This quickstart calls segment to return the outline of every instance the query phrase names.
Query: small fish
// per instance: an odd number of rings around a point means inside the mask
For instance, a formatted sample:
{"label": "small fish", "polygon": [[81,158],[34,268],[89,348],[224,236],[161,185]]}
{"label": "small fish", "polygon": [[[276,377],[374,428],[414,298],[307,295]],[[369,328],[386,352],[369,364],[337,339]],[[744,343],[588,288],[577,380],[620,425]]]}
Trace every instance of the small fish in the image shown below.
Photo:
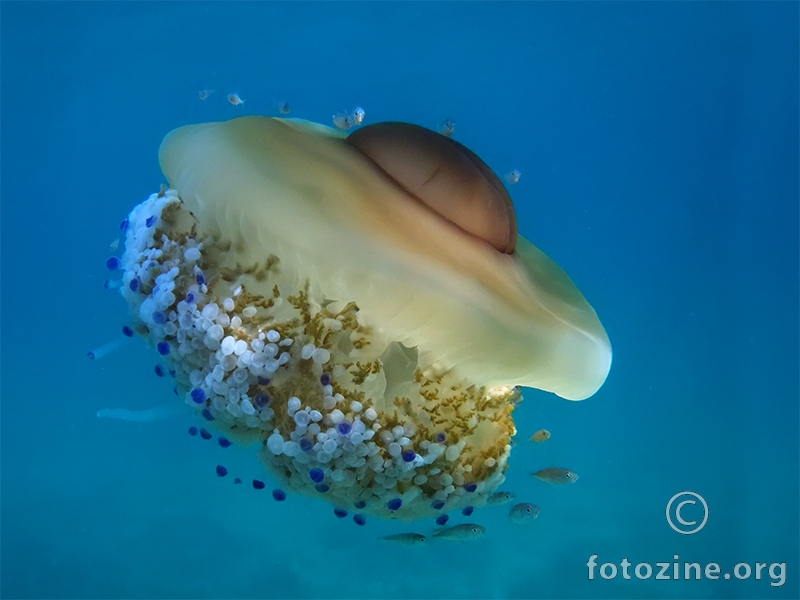
{"label": "small fish", "polygon": [[521,176],[521,171],[514,169],[504,175],[504,179],[510,184],[516,184],[519,180]]}
{"label": "small fish", "polygon": [[451,137],[455,130],[455,120],[448,118],[438,125],[438,132],[443,135],[447,137]]}
{"label": "small fish", "polygon": [[412,546],[423,544],[426,542],[426,536],[416,533],[410,532],[408,533],[403,533],[384,536],[381,539],[388,541],[395,542],[403,545]]}
{"label": "small fish", "polygon": [[216,90],[214,89],[203,88],[198,92],[198,96],[200,100],[204,100],[211,96]]}
{"label": "small fish", "polygon": [[439,530],[433,533],[433,537],[458,542],[469,541],[480,538],[485,532],[485,528],[476,524],[461,524]]}
{"label": "small fish", "polygon": [[551,433],[545,429],[538,430],[530,437],[530,441],[539,443],[547,440],[551,437]]}
{"label": "small fish", "polygon": [[579,476],[574,472],[565,468],[555,467],[550,468],[543,469],[531,474],[535,477],[546,483],[556,485],[563,485],[575,483]]}
{"label": "small fish", "polygon": [[286,100],[281,99],[273,101],[273,104],[280,114],[285,115],[289,114],[291,112],[291,108]]}
{"label": "small fish", "polygon": [[354,126],[353,115],[342,112],[334,115],[332,119],[334,125],[338,128],[344,130],[348,130]]}
{"label": "small fish", "polygon": [[515,523],[524,523],[529,522],[537,518],[540,512],[539,506],[529,503],[519,503],[511,508],[508,515],[511,521]]}
{"label": "small fish", "polygon": [[110,250],[114,251],[115,250],[116,250],[119,244],[119,238],[116,238],[110,245]]}
{"label": "small fish", "polygon": [[515,499],[516,497],[514,493],[506,491],[500,491],[492,494],[487,500],[486,506],[490,506],[503,505],[508,503]]}
{"label": "small fish", "polygon": [[232,106],[237,106],[243,104],[246,100],[242,100],[238,94],[239,93],[232,93],[227,96],[228,103],[229,102]]}
{"label": "small fish", "polygon": [[365,117],[365,113],[364,109],[360,107],[356,107],[351,114],[353,121],[355,125],[361,125]]}

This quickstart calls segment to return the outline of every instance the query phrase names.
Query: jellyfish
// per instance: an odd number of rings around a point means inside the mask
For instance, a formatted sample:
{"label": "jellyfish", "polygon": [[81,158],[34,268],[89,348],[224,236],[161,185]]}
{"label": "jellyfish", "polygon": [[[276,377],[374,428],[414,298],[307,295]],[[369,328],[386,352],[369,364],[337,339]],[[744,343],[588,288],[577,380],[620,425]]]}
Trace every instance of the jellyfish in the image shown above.
{"label": "jellyfish", "polygon": [[251,116],[226,121],[185,126],[168,133],[159,150],[159,161],[170,188],[138,204],[128,216],[120,292],[130,307],[134,330],[161,355],[185,404],[198,413],[209,412],[221,433],[241,445],[256,442],[260,460],[284,488],[376,517],[412,520],[467,506],[481,507],[504,480],[515,429],[512,414],[523,386],[536,387],[573,401],[588,398],[602,386],[611,365],[610,343],[596,313],[566,275],[550,258],[518,234],[512,204],[502,183],[473,152],[451,139],[421,127],[400,123],[378,123],[350,133],[302,120]]}

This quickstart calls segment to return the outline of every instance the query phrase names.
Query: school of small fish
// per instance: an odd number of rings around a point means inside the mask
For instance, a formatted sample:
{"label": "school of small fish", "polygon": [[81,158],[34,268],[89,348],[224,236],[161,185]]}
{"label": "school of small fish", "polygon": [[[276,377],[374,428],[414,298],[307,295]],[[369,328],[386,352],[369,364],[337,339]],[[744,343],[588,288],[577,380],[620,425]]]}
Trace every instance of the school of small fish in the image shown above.
{"label": "school of small fish", "polygon": [[[358,105],[351,111],[342,111],[335,113],[332,117],[333,124],[336,128],[346,131],[362,124],[365,117],[365,110]],[[455,121],[451,118],[446,118],[437,125],[437,132],[447,137],[451,137],[455,131]],[[287,115],[292,111],[289,104],[285,99],[273,100],[273,107],[281,115]],[[508,184],[516,184],[522,175],[518,169],[514,169],[502,176]],[[227,101],[234,106],[240,106],[246,102],[239,95],[237,91],[227,95]],[[199,90],[198,96],[201,101],[207,99],[217,90],[205,87]],[[550,434],[545,430],[540,430],[548,435],[542,440],[530,438],[534,441],[545,441]]]}
{"label": "school of small fish", "polygon": [[[351,111],[342,111],[333,115],[332,120],[335,127],[344,130],[348,130],[363,123],[366,113],[362,107],[358,106]],[[273,106],[280,115],[288,115],[291,111],[291,107],[285,99],[273,100]],[[227,95],[227,101],[234,106],[239,106],[245,103],[245,100],[241,98],[237,91]],[[198,93],[199,100],[206,100],[217,90],[208,88],[201,88]]]}
{"label": "school of small fish", "polygon": [[350,112],[344,111],[334,114],[332,118],[333,123],[338,129],[347,130],[355,126],[362,124],[365,116],[365,112],[363,108],[357,107]]}
{"label": "school of small fish", "polygon": [[[332,117],[333,124],[336,128],[346,131],[362,124],[365,117],[365,110],[358,105],[351,111],[342,111],[335,113]],[[455,121],[451,118],[446,118],[437,125],[437,132],[447,137],[451,137],[455,131]],[[292,111],[289,104],[285,99],[273,100],[273,106],[280,115],[287,115]],[[516,184],[522,175],[518,169],[514,169],[502,176],[510,184]],[[240,106],[246,102],[239,96],[238,92],[227,94],[227,101],[234,106]],[[211,88],[201,88],[198,93],[199,100],[207,100],[216,90]]]}
{"label": "school of small fish", "polygon": [[[479,525],[471,523],[465,523],[435,530],[432,534],[432,538],[458,542],[463,542],[475,540],[481,538],[485,532],[485,528]],[[560,467],[549,467],[530,474],[545,483],[558,486],[572,484],[577,481],[578,475],[572,470]],[[537,505],[528,502],[516,503],[509,509],[508,516],[509,521],[516,525],[522,525],[536,520],[540,513],[540,509]],[[420,545],[426,542],[426,537],[420,533],[409,532],[385,536],[381,539],[395,543],[410,546]],[[504,505],[516,500],[516,495],[512,492],[503,490],[491,494],[485,503],[487,507]],[[552,434],[546,429],[539,429],[531,435],[530,441],[539,443],[548,440]]]}

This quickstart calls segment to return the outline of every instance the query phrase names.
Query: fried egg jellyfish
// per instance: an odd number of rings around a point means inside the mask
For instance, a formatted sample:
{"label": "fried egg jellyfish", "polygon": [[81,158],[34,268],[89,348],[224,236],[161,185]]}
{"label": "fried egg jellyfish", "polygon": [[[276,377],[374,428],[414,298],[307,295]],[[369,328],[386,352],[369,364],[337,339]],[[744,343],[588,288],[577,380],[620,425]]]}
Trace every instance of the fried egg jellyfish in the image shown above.
{"label": "fried egg jellyfish", "polygon": [[127,221],[121,293],[131,306],[135,330],[161,353],[185,402],[235,442],[258,442],[260,459],[286,488],[379,517],[411,520],[466,506],[481,506],[503,480],[515,429],[511,415],[522,386],[537,387],[574,401],[588,397],[601,386],[611,365],[610,343],[596,315],[563,270],[517,233],[511,202],[496,176],[471,151],[441,135],[404,124],[382,124],[358,130],[348,139],[337,130],[301,120],[245,116],[226,122],[184,126],[168,134],[160,147],[159,161],[170,186],[133,209]]}

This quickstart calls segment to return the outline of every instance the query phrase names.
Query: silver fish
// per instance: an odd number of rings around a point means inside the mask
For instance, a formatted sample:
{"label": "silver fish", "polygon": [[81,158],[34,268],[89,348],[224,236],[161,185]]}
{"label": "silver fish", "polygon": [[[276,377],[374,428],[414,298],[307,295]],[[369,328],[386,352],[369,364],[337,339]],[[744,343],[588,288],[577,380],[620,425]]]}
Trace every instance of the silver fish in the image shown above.
{"label": "silver fish", "polygon": [[338,128],[344,130],[348,130],[353,127],[354,123],[352,114],[342,113],[338,113],[333,116],[332,120],[334,125]]}
{"label": "silver fish", "polygon": [[467,523],[453,526],[439,530],[433,533],[433,537],[459,542],[470,541],[481,537],[485,532],[485,528],[479,525]]}
{"label": "silver fish", "polygon": [[511,492],[505,491],[500,491],[492,494],[487,500],[486,506],[493,506],[506,504],[510,502],[516,498],[515,494]]}
{"label": "silver fish", "polygon": [[438,125],[438,132],[443,135],[447,137],[451,137],[455,130],[455,120],[448,118]]}
{"label": "silver fish", "polygon": [[521,176],[521,172],[517,169],[513,169],[513,170],[509,172],[504,175],[504,179],[510,184],[516,184],[519,180]]}
{"label": "silver fish", "polygon": [[416,533],[410,532],[408,533],[403,533],[384,536],[381,539],[405,545],[411,546],[423,544],[426,542],[426,536]]}
{"label": "silver fish", "polygon": [[228,103],[229,102],[232,106],[237,106],[241,105],[245,103],[245,100],[241,99],[238,93],[232,93],[227,96]]}
{"label": "silver fish", "polygon": [[529,503],[519,503],[511,508],[508,515],[511,521],[515,523],[525,523],[533,520],[537,518],[540,512],[539,506]]}
{"label": "silver fish", "polygon": [[551,433],[545,429],[539,429],[530,437],[530,441],[534,442],[539,443],[546,441],[551,437]]}
{"label": "silver fish", "polygon": [[531,474],[535,477],[546,483],[554,485],[565,485],[575,483],[579,476],[574,472],[568,469],[557,467],[552,467],[550,468],[543,469]]}

